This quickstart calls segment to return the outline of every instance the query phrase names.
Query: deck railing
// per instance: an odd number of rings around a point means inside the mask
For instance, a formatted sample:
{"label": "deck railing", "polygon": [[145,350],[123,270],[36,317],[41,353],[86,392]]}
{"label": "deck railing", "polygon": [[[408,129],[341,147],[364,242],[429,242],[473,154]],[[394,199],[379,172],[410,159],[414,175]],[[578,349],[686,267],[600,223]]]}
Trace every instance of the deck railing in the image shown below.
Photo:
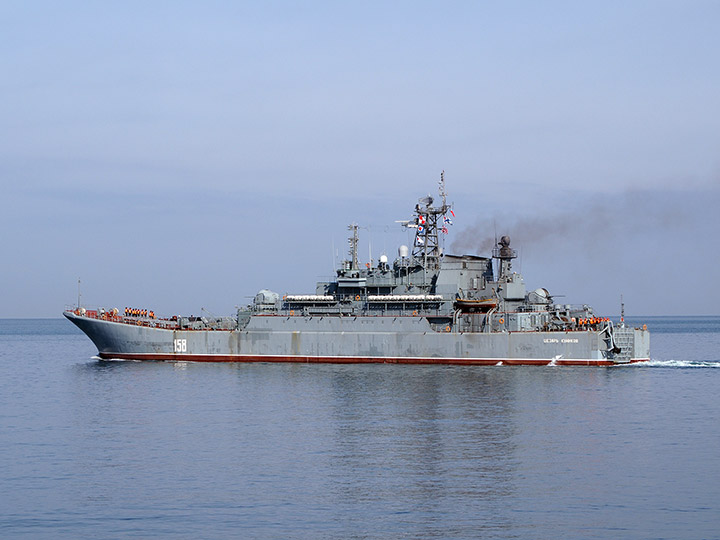
{"label": "deck railing", "polygon": [[179,325],[177,319],[168,319],[144,317],[132,316],[127,316],[119,314],[116,309],[99,308],[95,309],[80,308],[74,306],[70,307],[66,307],[65,311],[70,312],[78,316],[93,319],[140,326],[169,329],[178,329]]}

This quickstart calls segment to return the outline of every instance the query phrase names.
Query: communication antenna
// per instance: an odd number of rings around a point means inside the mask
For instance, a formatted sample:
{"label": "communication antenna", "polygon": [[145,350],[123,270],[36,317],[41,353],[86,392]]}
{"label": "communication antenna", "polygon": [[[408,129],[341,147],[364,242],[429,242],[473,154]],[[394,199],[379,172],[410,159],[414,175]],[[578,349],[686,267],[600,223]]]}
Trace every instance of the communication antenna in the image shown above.
{"label": "communication antenna", "polygon": [[[493,218],[494,238],[493,250],[497,248],[498,243],[497,232],[497,225],[496,220],[497,219]],[[497,260],[496,265],[496,279],[499,279],[500,269],[500,262],[501,261]]]}
{"label": "communication antenna", "polygon": [[352,270],[358,270],[358,255],[357,251],[358,245],[358,223],[353,223],[348,226],[348,230],[352,232],[352,236],[348,240],[349,245],[350,247],[349,251],[351,267]]}
{"label": "communication antenna", "polygon": [[443,203],[443,207],[447,206],[446,201],[447,194],[445,190],[444,170],[442,170],[441,173],[441,177],[439,183],[439,193],[442,198]]}
{"label": "communication antenna", "polygon": [[624,305],[623,296],[621,293],[621,299],[620,297],[621,303],[621,327],[624,327]]}
{"label": "communication antenna", "polygon": [[78,278],[78,293],[77,308],[80,309],[81,305],[81,295],[80,288],[81,280],[82,279]]}

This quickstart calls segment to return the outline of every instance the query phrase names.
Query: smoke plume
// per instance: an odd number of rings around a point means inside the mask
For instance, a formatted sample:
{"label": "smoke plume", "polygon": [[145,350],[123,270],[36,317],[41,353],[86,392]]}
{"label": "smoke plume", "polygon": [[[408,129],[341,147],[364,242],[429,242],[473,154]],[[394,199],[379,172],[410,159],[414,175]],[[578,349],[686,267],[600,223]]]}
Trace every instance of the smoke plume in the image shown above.
{"label": "smoke plume", "polygon": [[[665,192],[634,191],[615,196],[605,195],[596,196],[592,201],[575,201],[556,207],[543,207],[532,215],[513,215],[507,210],[480,217],[474,224],[460,231],[451,244],[451,252],[488,256],[502,235],[509,235],[512,241],[511,247],[528,251],[554,251],[565,246],[589,252],[611,249],[614,244],[664,229],[681,227],[692,218],[693,208],[697,207],[691,195]],[[695,193],[696,197],[703,199],[703,195]]]}

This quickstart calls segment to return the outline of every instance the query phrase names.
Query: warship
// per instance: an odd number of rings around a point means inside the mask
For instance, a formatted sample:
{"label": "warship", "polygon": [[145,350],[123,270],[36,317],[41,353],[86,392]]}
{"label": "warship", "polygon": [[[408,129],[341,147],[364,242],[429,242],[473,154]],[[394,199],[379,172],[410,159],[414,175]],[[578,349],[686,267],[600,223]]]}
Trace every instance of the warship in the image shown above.
{"label": "warship", "polygon": [[259,291],[250,305],[238,309],[233,317],[157,317],[153,311],[126,308],[122,314],[117,308],[87,309],[79,305],[66,308],[63,314],[93,341],[101,359],[220,362],[380,363],[482,365],[569,365],[610,366],[650,360],[648,327],[635,328],[624,324],[624,310],[617,325],[609,317],[597,316],[589,305],[558,304],[546,288],[527,290],[522,275],[512,269],[512,262],[517,256],[508,236],[501,236],[490,256],[443,254],[443,240],[454,217],[453,205],[448,204],[444,178],[441,174],[438,203],[431,195],[418,200],[411,220],[398,222],[415,234],[411,247],[400,245],[397,257],[391,264],[386,255],[361,267],[358,258],[358,224],[351,224],[348,255],[331,280],[318,282],[313,294],[282,294],[265,289]]}

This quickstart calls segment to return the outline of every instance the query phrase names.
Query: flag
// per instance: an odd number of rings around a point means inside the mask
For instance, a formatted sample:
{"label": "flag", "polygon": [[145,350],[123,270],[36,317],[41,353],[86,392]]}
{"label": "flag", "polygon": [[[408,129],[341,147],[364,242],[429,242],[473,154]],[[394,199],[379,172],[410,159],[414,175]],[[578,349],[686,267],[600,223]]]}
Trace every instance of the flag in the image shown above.
{"label": "flag", "polygon": [[423,225],[418,225],[418,234],[423,234],[425,229]]}
{"label": "flag", "polygon": [[417,235],[416,240],[417,245],[424,245],[425,242],[423,237]]}
{"label": "flag", "polygon": [[444,234],[448,234],[448,230],[447,227],[443,227],[442,230],[442,231]]}
{"label": "flag", "polygon": [[454,218],[455,216],[455,215],[452,209],[450,209],[450,213],[451,213]]}
{"label": "flag", "polygon": [[453,223],[451,219],[449,217],[445,216],[443,218],[444,224],[448,225],[452,225]]}
{"label": "flag", "polygon": [[426,223],[426,219],[424,215],[419,215],[418,219],[418,223],[421,225],[423,225]]}

